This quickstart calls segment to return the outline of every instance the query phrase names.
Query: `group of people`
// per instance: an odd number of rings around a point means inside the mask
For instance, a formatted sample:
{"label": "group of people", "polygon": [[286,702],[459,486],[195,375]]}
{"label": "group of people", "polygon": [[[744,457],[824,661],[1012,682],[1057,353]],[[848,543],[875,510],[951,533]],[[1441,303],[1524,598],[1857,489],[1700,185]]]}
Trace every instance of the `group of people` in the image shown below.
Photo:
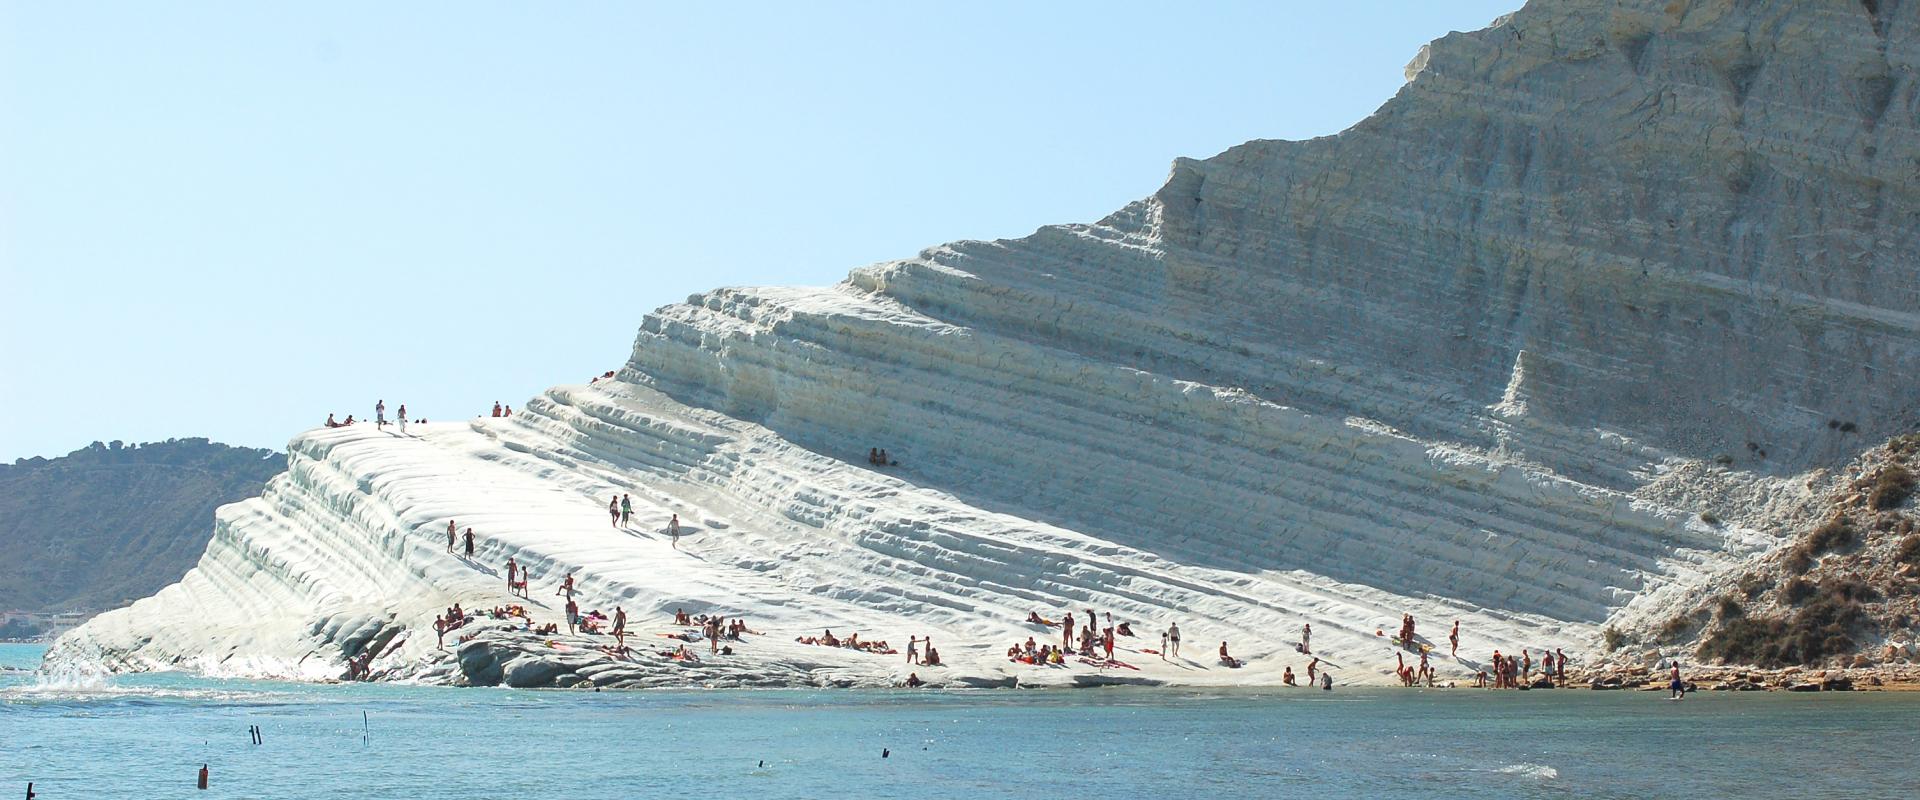
{"label": "group of people", "polygon": [[444,647],[444,637],[446,633],[462,627],[471,621],[471,617],[461,608],[460,604],[456,603],[446,609],[434,620],[433,625],[440,645]]}
{"label": "group of people", "polygon": [[731,647],[722,645],[720,640],[740,641],[743,634],[752,633],[743,618],[729,619],[718,616],[703,616],[700,621],[703,636],[710,642],[710,650],[715,653],[731,654]]}
{"label": "group of people", "polygon": [[[387,422],[385,413],[386,409],[383,399],[376,401],[375,410],[377,427],[383,430]],[[399,431],[404,437],[408,422],[406,406],[402,404],[397,409],[396,418]],[[423,424],[427,421],[423,418],[416,421]],[[348,421],[351,422],[351,416]]]}
{"label": "group of people", "polygon": [[868,459],[868,464],[876,466],[898,466],[898,461],[891,461],[885,449],[870,448]]}
{"label": "group of people", "polygon": [[[1106,613],[1103,626],[1096,630],[1095,625],[1101,625],[1101,618],[1089,607],[1083,623],[1076,629],[1076,618],[1071,611],[1067,612],[1060,623],[1056,623],[1043,617],[1036,612],[1030,612],[1026,622],[1051,627],[1057,625],[1061,628],[1062,640],[1058,651],[1063,660],[1065,654],[1074,653],[1086,658],[1093,658],[1102,653],[1107,661],[1113,662],[1118,636],[1135,636],[1128,622],[1115,623],[1110,612]],[[1011,656],[1017,651],[1024,657],[1030,649],[1035,657],[1025,663],[1056,663],[1049,658],[1043,661],[1038,658],[1039,651],[1032,648],[1033,643],[1030,638],[1025,649],[1017,644],[1009,652]]]}
{"label": "group of people", "polygon": [[1428,652],[1423,648],[1419,654],[1419,661],[1417,667],[1411,667],[1407,664],[1403,653],[1395,652],[1398,663],[1396,670],[1396,675],[1405,687],[1412,687],[1422,685],[1429,687],[1435,686],[1435,672],[1430,662]]}
{"label": "group of people", "polygon": [[[837,637],[827,628],[820,637],[806,636],[796,637],[795,641],[802,644],[852,649],[874,654],[890,655],[899,652],[889,646],[885,640],[872,640],[862,641],[857,632],[844,637]],[[931,646],[929,637],[922,659],[924,665],[939,665],[938,652]],[[915,645],[921,640],[916,639]]]}
{"label": "group of people", "polygon": [[[607,508],[610,518],[610,526],[620,528],[630,527],[633,510],[630,494],[621,494],[612,497]],[[675,549],[681,532],[681,526],[676,512],[670,516],[666,531]]]}
{"label": "group of people", "polygon": [[[1330,672],[1318,669],[1321,662],[1318,657],[1314,657],[1308,664],[1306,685],[1310,687],[1317,683],[1324,690],[1330,691],[1332,687],[1332,680]],[[1290,665],[1286,665],[1283,670],[1282,683],[1288,686],[1296,686],[1300,685]]]}
{"label": "group of people", "polygon": [[371,649],[367,649],[352,657],[347,660],[347,667],[346,680],[363,681],[371,679],[371,662],[376,655]]}
{"label": "group of people", "polygon": [[[1519,656],[1504,655],[1496,648],[1488,668],[1476,674],[1476,686],[1485,687],[1491,683],[1491,688],[1520,688],[1532,686],[1536,663],[1529,652],[1523,648]],[[1552,651],[1542,650],[1542,657],[1538,664],[1540,676],[1561,685],[1566,681],[1567,657],[1560,648]]]}
{"label": "group of people", "polygon": [[[447,552],[454,552],[459,540],[457,521],[450,519],[447,528],[447,543],[446,548]],[[471,559],[475,553],[475,538],[473,529],[469,526],[464,533],[464,551],[466,558]]]}
{"label": "group of people", "polygon": [[[349,414],[344,421],[336,421],[336,414],[329,413],[324,426],[328,428],[338,428],[354,425],[357,421],[353,414]],[[386,407],[383,399],[377,401],[374,408],[377,428],[383,429],[389,423],[386,417]],[[405,436],[408,423],[406,406],[402,404],[397,409],[396,420],[400,433]],[[414,421],[421,424],[426,424],[427,420],[423,418]],[[498,404],[495,406],[495,416],[500,416]]]}
{"label": "group of people", "polygon": [[497,399],[492,408],[491,416],[497,418],[510,417],[514,415],[510,405],[503,406]]}
{"label": "group of people", "polygon": [[506,582],[509,593],[528,598],[528,588],[531,577],[530,568],[520,565],[515,558],[510,556],[507,563],[506,576]]}
{"label": "group of people", "polygon": [[1049,645],[1037,645],[1033,637],[1028,637],[1023,645],[1017,644],[1009,648],[1007,655],[1010,662],[1037,665],[1062,666],[1065,662],[1064,650]]}

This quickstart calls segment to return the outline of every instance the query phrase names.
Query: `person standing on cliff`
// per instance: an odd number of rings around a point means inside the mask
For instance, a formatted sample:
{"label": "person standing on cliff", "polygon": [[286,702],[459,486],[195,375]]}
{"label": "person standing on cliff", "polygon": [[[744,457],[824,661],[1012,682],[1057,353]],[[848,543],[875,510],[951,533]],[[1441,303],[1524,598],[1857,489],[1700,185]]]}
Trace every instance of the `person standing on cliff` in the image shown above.
{"label": "person standing on cliff", "polygon": [[680,536],[680,523],[676,513],[671,516],[668,528],[672,542],[673,549],[677,549],[677,543]]}
{"label": "person standing on cliff", "polygon": [[457,534],[457,529],[456,522],[450,519],[447,528],[447,541],[446,552],[452,553],[456,544]]}
{"label": "person standing on cliff", "polygon": [[468,559],[473,558],[475,551],[475,541],[473,529],[470,527],[465,530],[464,537],[465,554]]}
{"label": "person standing on cliff", "polygon": [[1170,655],[1175,658],[1179,658],[1179,652],[1181,635],[1176,623],[1172,623],[1168,630],[1168,635],[1170,651]]}
{"label": "person standing on cliff", "polygon": [[400,433],[404,436],[406,435],[407,417],[406,405],[402,404],[397,408],[397,421]]}
{"label": "person standing on cliff", "polygon": [[620,519],[619,498],[616,496],[611,498],[608,509],[610,514],[610,525],[617,528],[620,524]]}
{"label": "person standing on cliff", "polygon": [[1303,654],[1311,654],[1310,641],[1312,632],[1310,623],[1303,624],[1301,648],[1300,652]]}
{"label": "person standing on cliff", "polygon": [[576,621],[578,614],[578,606],[576,602],[570,598],[566,604],[565,611],[569,634],[575,634]]}
{"label": "person standing on cliff", "polygon": [[632,513],[632,504],[629,495],[623,493],[620,503],[621,527],[625,528],[629,526]]}
{"label": "person standing on cliff", "polygon": [[376,426],[380,429],[384,429],[385,424],[387,424],[385,417],[385,407],[383,399],[378,399],[375,407],[376,417]]}
{"label": "person standing on cliff", "polygon": [[502,408],[500,402],[496,401],[493,405],[492,412],[492,417],[498,418],[502,416],[501,410]]}
{"label": "person standing on cliff", "polygon": [[1455,620],[1452,625],[1452,628],[1448,638],[1450,645],[1450,656],[1457,656],[1457,650],[1459,642],[1459,630],[1460,624],[1459,620]]}
{"label": "person standing on cliff", "polygon": [[506,580],[510,592],[514,589],[518,575],[518,568],[517,561],[511,555],[507,563]]}

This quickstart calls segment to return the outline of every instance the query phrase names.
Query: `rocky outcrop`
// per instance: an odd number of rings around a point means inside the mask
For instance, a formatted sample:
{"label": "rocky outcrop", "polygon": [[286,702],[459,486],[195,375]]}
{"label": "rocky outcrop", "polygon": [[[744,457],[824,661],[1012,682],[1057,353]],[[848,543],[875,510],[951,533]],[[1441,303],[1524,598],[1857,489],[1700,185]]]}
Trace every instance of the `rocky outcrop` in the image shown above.
{"label": "rocky outcrop", "polygon": [[[1177,621],[1201,643],[1230,639],[1247,669],[1180,669],[1130,655],[1145,679],[1193,683],[1275,682],[1283,665],[1305,667],[1294,634],[1311,621],[1315,652],[1338,655],[1344,681],[1388,681],[1398,653],[1382,634],[1412,612],[1431,643],[1447,620],[1463,619],[1468,652],[1441,671],[1467,676],[1490,649],[1560,646],[1599,653],[1603,627],[1650,627],[1740,565],[1782,545],[1776,531],[1862,443],[1912,426],[1920,393],[1920,215],[1914,71],[1920,11],[1901,3],[1539,0],[1483,31],[1445,36],[1418,54],[1402,92],[1348,132],[1305,142],[1253,141],[1206,160],[1179,160],[1161,190],[1094,224],[1051,226],[1019,240],[955,243],[856,271],[837,287],[717,289],[644,318],[629,361],[608,380],[551,389],[511,420],[431,426],[419,440],[328,430],[294,440],[291,470],[260,502],[229,508],[201,569],[154,600],[67,637],[55,657],[96,652],[123,664],[344,652],[302,633],[315,620],[388,614],[417,626],[452,597],[502,603],[497,580],[450,560],[433,540],[448,517],[481,520],[485,570],[513,556],[547,580],[577,570],[589,601],[661,614],[683,602],[756,618],[783,635],[748,648],[774,673],[796,663],[812,683],[897,679],[903,669],[783,643],[827,623],[900,640],[928,631],[949,650],[949,680],[1071,682],[1083,679],[1006,664],[1006,644],[1051,633],[1021,624],[1026,615],[1096,607],[1149,633]],[[641,497],[641,534],[612,533],[598,515],[610,490]],[[261,602],[306,624],[243,617],[223,626],[164,622]],[[675,550],[656,533],[672,513],[697,530]],[[433,656],[396,657],[395,670],[422,676]],[[898,467],[864,462],[880,446]]]}

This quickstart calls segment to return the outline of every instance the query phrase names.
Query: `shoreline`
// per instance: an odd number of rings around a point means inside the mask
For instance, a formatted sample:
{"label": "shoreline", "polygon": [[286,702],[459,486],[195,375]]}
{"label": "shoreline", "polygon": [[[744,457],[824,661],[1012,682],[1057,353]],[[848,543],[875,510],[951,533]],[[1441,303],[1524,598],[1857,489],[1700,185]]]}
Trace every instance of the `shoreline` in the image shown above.
{"label": "shoreline", "polygon": [[[567,691],[730,690],[845,690],[1028,691],[1121,688],[1181,692],[1302,690],[1313,694],[1325,691],[1316,686],[1258,681],[1231,683],[1182,682],[1096,673],[1059,673],[1064,680],[1021,680],[1021,675],[934,674],[920,687],[908,686],[896,679],[824,670],[789,669],[783,676],[748,681],[741,670],[648,672],[645,664],[594,655],[583,659],[543,658],[537,663],[549,679],[540,681],[476,683],[464,679],[456,664],[478,652],[499,659],[502,642],[477,640],[443,651],[421,670],[384,670],[368,680],[198,670],[188,665],[118,670],[96,663],[105,676],[176,673],[206,679],[264,680],[311,685],[373,684],[459,688],[499,688]],[[1717,665],[1683,666],[1689,693],[1698,692],[1920,692],[1920,665],[1903,664],[1842,668],[1759,668]],[[1337,682],[1334,691],[1362,690],[1385,693],[1401,690],[1463,692],[1572,691],[1666,692],[1665,680],[1652,667],[1607,665],[1595,668],[1570,669],[1566,680],[1555,683],[1539,677],[1524,687],[1493,689],[1457,679],[1427,687],[1368,682]],[[15,675],[45,671],[51,648],[46,648],[37,666],[4,670]]]}

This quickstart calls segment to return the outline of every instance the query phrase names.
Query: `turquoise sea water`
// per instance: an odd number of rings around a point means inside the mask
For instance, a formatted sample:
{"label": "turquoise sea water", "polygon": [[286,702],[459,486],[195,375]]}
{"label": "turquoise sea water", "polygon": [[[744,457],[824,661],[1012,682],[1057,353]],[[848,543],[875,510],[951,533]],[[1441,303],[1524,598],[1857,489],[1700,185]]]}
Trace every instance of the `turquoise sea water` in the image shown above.
{"label": "turquoise sea water", "polygon": [[[60,681],[25,672],[0,672],[0,796],[21,796],[29,779],[43,798],[621,798],[679,796],[784,798],[1020,798],[1077,796],[1374,798],[1387,796],[1539,798],[1910,797],[1920,785],[1920,696],[1891,694],[1699,694],[1676,704],[1654,694],[1574,690],[1523,692],[1369,690],[1189,692],[1135,689],[1028,691],[710,691],[586,692],[215,681],[174,674]],[[0,645],[0,666],[32,669],[39,646]],[[194,791],[195,772],[210,763],[212,788]],[[263,728],[265,744],[249,745],[248,726]]]}

